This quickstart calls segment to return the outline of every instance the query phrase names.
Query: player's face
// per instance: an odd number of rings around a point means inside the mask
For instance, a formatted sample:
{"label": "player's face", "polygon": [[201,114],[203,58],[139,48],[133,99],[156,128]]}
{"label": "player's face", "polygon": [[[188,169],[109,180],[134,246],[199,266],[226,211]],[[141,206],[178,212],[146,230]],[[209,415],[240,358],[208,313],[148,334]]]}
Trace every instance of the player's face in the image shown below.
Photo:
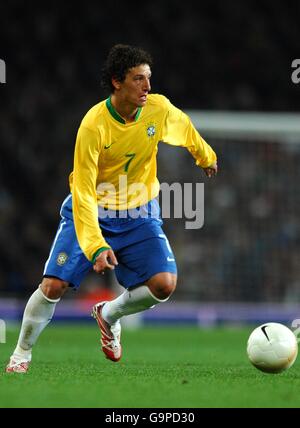
{"label": "player's face", "polygon": [[147,96],[151,89],[150,81],[151,75],[151,70],[148,64],[144,64],[131,68],[128,72],[124,81],[120,83],[120,89],[119,93],[124,101],[133,105],[136,107],[142,107],[146,104]]}

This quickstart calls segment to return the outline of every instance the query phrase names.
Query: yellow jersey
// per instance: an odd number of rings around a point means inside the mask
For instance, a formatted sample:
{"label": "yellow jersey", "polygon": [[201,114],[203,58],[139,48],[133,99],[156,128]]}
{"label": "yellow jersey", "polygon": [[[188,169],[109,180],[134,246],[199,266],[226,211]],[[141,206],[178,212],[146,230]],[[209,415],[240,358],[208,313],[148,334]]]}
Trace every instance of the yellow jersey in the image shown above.
{"label": "yellow jersey", "polygon": [[182,146],[188,149],[200,167],[205,168],[216,162],[216,154],[195,129],[188,116],[179,109],[172,105],[166,97],[156,94],[150,94],[144,107],[138,109],[134,122],[125,122],[112,106],[110,98],[97,104],[89,110],[81,122],[77,136],[74,155],[74,167],[69,179],[73,203],[73,214],[76,233],[79,244],[86,257],[91,261],[100,248],[105,247],[109,248],[101,232],[98,221],[98,205],[113,210],[123,210],[135,208],[144,204],[157,196],[159,192],[156,158],[159,141],[175,146]]}

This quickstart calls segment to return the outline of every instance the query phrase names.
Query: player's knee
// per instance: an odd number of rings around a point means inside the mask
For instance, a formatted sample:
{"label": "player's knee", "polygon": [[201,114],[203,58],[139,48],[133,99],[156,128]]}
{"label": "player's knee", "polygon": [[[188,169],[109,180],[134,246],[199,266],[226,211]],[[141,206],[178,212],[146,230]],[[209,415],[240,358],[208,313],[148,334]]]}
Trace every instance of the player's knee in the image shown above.
{"label": "player's knee", "polygon": [[63,294],[64,294],[68,287],[68,283],[57,278],[43,278],[43,280],[40,287],[45,296],[49,298],[50,299],[57,299],[61,298]]}
{"label": "player's knee", "polygon": [[162,273],[160,273],[151,278],[147,284],[150,290],[157,299],[164,300],[168,298],[169,298],[174,291],[176,287],[177,280],[177,276],[173,274],[166,272]]}

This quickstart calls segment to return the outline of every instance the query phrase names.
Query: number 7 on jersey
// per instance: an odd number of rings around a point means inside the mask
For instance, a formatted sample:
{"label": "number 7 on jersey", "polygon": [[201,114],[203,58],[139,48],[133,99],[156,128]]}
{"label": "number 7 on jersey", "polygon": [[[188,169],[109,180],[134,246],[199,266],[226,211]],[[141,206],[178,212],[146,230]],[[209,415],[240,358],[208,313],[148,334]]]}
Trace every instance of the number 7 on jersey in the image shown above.
{"label": "number 7 on jersey", "polygon": [[130,154],[126,154],[125,157],[129,158],[124,167],[124,171],[127,172],[128,172],[128,171],[130,164],[134,158],[136,154],[134,153]]}

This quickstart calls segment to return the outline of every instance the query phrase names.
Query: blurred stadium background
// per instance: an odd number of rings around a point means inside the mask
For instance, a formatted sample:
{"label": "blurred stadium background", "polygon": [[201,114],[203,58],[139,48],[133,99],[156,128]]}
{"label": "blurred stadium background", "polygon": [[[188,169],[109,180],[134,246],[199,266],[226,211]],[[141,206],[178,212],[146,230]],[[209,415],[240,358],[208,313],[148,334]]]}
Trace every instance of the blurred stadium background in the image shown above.
{"label": "blurred stadium background", "polygon": [[[179,272],[178,288],[171,302],[142,315],[144,322],[179,321],[204,325],[225,322],[289,321],[300,316],[300,193],[298,188],[300,181],[300,85],[293,84],[291,62],[300,57],[299,44],[300,2],[264,1],[223,2],[214,0],[204,3],[175,0],[171,2],[146,1],[138,5],[134,2],[88,2],[78,7],[73,2],[38,4],[13,0],[1,5],[0,22],[1,58],[5,60],[7,68],[7,83],[0,85],[0,201],[1,230],[0,235],[0,319],[20,319],[25,301],[38,285],[58,223],[60,204],[68,192],[68,176],[72,168],[73,147],[77,130],[82,117],[90,107],[106,96],[100,85],[100,70],[109,49],[115,43],[127,43],[141,46],[150,51],[154,58],[152,89],[165,95],[176,105],[189,113],[200,132],[218,152],[220,171],[216,180],[208,181],[194,163],[188,152],[161,145],[159,153],[159,178],[161,182],[205,182],[205,226],[199,230],[184,230],[184,220],[172,219],[165,221],[165,229],[177,257]],[[120,291],[112,275],[102,277],[92,274],[87,277],[78,293],[70,292],[57,309],[56,319],[88,319],[89,309],[93,302],[105,296],[111,297]]]}

